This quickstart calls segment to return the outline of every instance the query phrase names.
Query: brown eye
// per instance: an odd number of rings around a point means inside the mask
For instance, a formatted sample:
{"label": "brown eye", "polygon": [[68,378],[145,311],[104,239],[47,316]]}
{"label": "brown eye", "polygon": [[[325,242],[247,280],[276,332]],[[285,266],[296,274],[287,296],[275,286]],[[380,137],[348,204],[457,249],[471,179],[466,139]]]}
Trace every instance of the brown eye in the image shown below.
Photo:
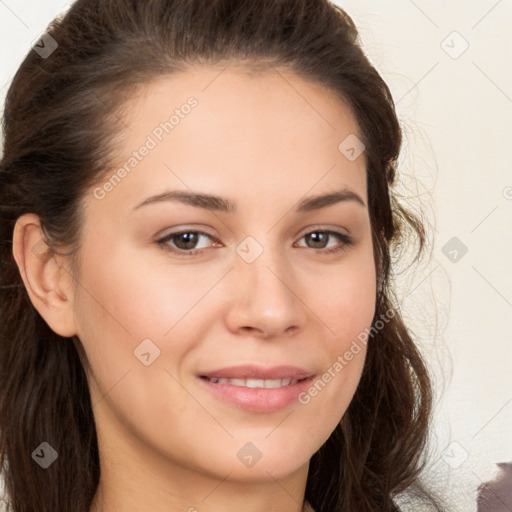
{"label": "brown eye", "polygon": [[313,245],[311,248],[319,249],[323,249],[327,243],[331,235],[325,232],[314,232],[306,235],[305,236],[306,239],[313,243]]}
{"label": "brown eye", "polygon": [[[347,248],[351,245],[353,245],[353,240],[347,235],[336,231],[324,230],[317,230],[306,234],[302,237],[307,241],[308,248],[319,250],[325,253],[332,253],[341,251]],[[329,248],[327,244],[333,238],[338,239],[339,244]]]}
{"label": "brown eye", "polygon": [[206,233],[199,231],[189,231],[184,231],[171,233],[156,242],[167,250],[187,256],[203,252],[207,248],[203,247],[197,248],[197,245],[203,237],[211,240],[213,238]]}
{"label": "brown eye", "polygon": [[187,250],[194,249],[199,239],[198,233],[194,232],[190,232],[186,233],[182,233],[174,235],[171,239],[174,240],[175,245],[180,249]]}

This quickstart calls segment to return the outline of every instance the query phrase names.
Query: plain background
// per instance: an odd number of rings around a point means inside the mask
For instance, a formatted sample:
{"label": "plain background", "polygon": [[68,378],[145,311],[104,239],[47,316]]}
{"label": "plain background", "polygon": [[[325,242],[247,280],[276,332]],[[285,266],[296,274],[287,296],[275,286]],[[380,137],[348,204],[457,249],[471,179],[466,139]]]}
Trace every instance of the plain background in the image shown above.
{"label": "plain background", "polygon": [[[401,158],[399,191],[412,209],[421,208],[430,233],[429,255],[422,262],[396,277],[402,312],[436,375],[437,397],[429,480],[445,497],[454,512],[476,511],[476,491],[479,484],[495,475],[496,462],[512,461],[512,337],[508,328],[512,314],[512,149],[512,0],[434,0],[348,0],[338,2],[352,17],[360,30],[363,45],[369,57],[391,88],[404,132],[404,144]],[[0,0],[0,100],[2,104],[9,83],[25,54],[42,34],[50,20],[69,6],[70,2],[59,0]],[[399,264],[406,268],[406,258],[400,258]]]}

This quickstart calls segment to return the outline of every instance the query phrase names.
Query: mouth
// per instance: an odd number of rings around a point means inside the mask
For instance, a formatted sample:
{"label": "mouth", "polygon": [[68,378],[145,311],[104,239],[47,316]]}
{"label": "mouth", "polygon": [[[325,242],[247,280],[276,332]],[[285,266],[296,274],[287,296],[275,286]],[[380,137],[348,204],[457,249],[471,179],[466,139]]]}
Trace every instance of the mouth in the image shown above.
{"label": "mouth", "polygon": [[315,373],[293,366],[278,366],[269,368],[253,365],[244,365],[211,371],[198,375],[200,382],[215,398],[226,404],[254,412],[267,413],[278,411],[296,402],[299,394],[305,390],[314,379]]}
{"label": "mouth", "polygon": [[219,378],[215,377],[201,376],[201,378],[205,379],[215,384],[226,384],[236,386],[251,388],[262,388],[273,389],[290,386],[307,379],[307,377],[300,379],[287,378],[279,379],[262,379],[250,378],[246,379],[236,378]]}

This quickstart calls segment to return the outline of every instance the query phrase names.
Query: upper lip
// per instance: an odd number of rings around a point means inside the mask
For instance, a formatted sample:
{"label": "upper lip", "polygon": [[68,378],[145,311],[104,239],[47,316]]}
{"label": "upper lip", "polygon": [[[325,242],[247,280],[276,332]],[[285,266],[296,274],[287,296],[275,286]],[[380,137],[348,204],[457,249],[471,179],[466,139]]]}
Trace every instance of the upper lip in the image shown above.
{"label": "upper lip", "polygon": [[216,378],[234,378],[245,379],[249,378],[266,380],[269,379],[295,379],[299,380],[313,376],[314,373],[299,367],[287,365],[269,367],[259,366],[252,363],[247,365],[242,365],[222,368],[199,374],[201,377]]}

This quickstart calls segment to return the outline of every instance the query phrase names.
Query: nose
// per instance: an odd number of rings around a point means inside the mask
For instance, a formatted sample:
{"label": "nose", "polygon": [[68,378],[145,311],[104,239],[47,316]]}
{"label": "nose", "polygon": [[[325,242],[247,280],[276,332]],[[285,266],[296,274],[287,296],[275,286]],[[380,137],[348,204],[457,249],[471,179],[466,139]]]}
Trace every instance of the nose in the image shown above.
{"label": "nose", "polygon": [[226,311],[225,320],[227,327],[236,334],[247,334],[266,339],[289,336],[303,328],[306,320],[306,308],[304,299],[301,295],[300,283],[289,264],[281,257],[268,257],[270,250],[265,250],[261,256],[250,264],[238,257],[230,277],[232,289],[231,298]]}

